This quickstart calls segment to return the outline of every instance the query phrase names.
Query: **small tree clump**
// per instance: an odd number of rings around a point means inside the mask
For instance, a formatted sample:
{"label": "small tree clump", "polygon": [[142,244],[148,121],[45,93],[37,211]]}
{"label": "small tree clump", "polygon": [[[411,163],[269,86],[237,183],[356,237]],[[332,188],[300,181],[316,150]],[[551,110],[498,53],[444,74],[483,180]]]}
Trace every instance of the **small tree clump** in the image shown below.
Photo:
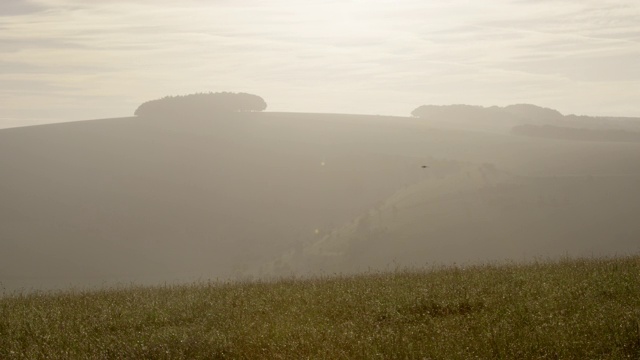
{"label": "small tree clump", "polygon": [[225,92],[211,93],[200,93],[177,96],[167,96],[163,98],[149,101],[142,104],[135,110],[134,115],[139,116],[154,116],[172,114],[203,114],[237,112],[247,112],[262,111],[266,109],[267,105],[265,101],[259,96],[246,93],[237,93]]}

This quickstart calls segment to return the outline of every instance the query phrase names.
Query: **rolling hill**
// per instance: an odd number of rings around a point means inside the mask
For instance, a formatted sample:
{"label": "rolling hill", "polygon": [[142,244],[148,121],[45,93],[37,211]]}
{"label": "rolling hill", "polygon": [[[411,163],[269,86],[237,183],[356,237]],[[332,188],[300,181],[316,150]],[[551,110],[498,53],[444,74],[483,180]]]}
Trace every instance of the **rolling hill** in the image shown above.
{"label": "rolling hill", "polygon": [[[274,113],[269,112],[174,118],[123,118],[37,126],[0,130],[0,281],[5,290],[44,289],[136,282],[141,284],[279,274],[295,271],[351,271],[394,264],[413,265],[431,261],[436,253],[440,261],[478,261],[564,254],[605,254],[638,251],[631,239],[638,239],[640,228],[632,218],[637,212],[640,168],[640,143],[577,142],[523,137],[506,134],[443,128],[417,118],[330,114]],[[442,252],[432,252],[434,244],[444,244]],[[386,223],[393,212],[394,222]]]}
{"label": "rolling hill", "polygon": [[341,227],[328,232],[318,240],[284,255],[262,271],[270,271],[276,274],[357,273],[375,269],[393,270],[397,268],[456,264],[473,264],[509,260],[529,262],[536,259],[569,256],[616,256],[640,252],[640,228],[635,219],[640,210],[640,176],[517,176],[500,171],[491,165],[462,167],[445,175],[427,177],[422,181],[403,189]]}

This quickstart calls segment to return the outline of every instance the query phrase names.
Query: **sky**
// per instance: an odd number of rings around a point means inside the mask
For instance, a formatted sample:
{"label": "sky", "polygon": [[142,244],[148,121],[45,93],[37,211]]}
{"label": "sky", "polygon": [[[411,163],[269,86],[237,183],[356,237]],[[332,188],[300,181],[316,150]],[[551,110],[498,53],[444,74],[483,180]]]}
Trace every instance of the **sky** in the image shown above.
{"label": "sky", "polygon": [[270,111],[350,113],[408,116],[413,109],[424,104],[467,104],[488,106],[527,103],[553,108],[565,114],[640,116],[640,2],[636,0],[433,0],[185,0],[179,1],[157,0],[0,0],[0,128],[52,122],[130,116],[142,102],[167,96],[213,91],[249,92],[264,97]]}

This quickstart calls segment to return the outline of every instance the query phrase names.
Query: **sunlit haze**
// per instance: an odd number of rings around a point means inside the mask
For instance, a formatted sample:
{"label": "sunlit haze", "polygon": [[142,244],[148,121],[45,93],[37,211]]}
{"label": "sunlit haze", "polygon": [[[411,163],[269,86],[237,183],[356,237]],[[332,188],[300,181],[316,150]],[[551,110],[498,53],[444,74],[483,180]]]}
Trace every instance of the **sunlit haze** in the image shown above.
{"label": "sunlit haze", "polygon": [[305,0],[243,1],[153,1],[3,0],[0,9],[0,127],[131,115],[140,102],[168,95],[214,91],[241,91],[259,94],[267,100],[269,111],[348,113],[406,115],[418,105],[463,103],[488,106],[527,102],[553,108],[565,114],[640,116],[640,3],[634,0],[591,1],[528,1],[524,0],[460,1],[309,1]]}
{"label": "sunlit haze", "polygon": [[243,358],[252,359],[347,358],[476,359],[499,358],[640,359],[640,0],[179,0],[0,0],[0,359],[81,358],[155,359]]}

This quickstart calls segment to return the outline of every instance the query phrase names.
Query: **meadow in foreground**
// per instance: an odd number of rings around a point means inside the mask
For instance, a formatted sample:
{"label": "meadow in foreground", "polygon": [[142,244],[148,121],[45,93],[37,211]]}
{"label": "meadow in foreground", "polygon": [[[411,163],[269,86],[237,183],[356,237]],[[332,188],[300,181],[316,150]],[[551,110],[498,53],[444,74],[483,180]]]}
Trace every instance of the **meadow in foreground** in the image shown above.
{"label": "meadow in foreground", "polygon": [[271,282],[235,283],[205,283],[182,286],[135,287],[97,291],[29,294],[6,294],[0,301],[0,359],[226,359],[299,359],[310,358],[333,359],[455,359],[486,358],[640,359],[640,256],[612,259],[587,259],[540,262],[524,265],[486,265],[463,268],[459,266],[419,271],[401,271],[353,276],[338,276],[304,280],[288,279]]}

